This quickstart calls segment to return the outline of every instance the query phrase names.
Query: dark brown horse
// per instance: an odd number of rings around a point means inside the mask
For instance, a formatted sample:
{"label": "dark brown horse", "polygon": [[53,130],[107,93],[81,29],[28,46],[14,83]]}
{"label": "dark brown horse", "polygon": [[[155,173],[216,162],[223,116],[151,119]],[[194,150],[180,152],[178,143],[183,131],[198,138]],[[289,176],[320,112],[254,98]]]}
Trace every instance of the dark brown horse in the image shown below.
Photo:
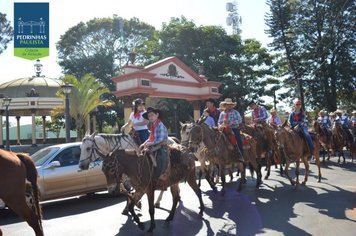
{"label": "dark brown horse", "polygon": [[338,155],[338,163],[340,163],[340,159],[342,155],[343,158],[343,162],[345,163],[346,160],[345,159],[344,150],[343,150],[347,145],[347,136],[342,127],[340,123],[336,122],[334,122],[334,124],[332,128],[333,149],[335,156],[337,151]]}
{"label": "dark brown horse", "polygon": [[[151,218],[149,232],[152,233],[155,227],[154,214],[154,191],[156,188],[156,181],[154,178],[154,165],[151,160],[147,155],[143,156],[136,154],[135,150],[136,148],[133,139],[129,136],[120,135],[120,137],[116,137],[116,149],[106,158],[117,158],[118,171],[117,176],[124,174],[128,176],[135,190],[135,194],[129,198],[129,204],[128,209],[136,223],[137,222],[140,229],[144,229],[144,224],[140,222],[139,218],[134,211],[134,206],[141,198],[145,193],[148,197],[150,218]],[[179,181],[186,180],[199,198],[200,206],[200,210],[199,214],[202,215],[204,210],[204,206],[201,195],[201,191],[196,182],[195,169],[195,159],[193,155],[189,153],[184,153],[178,149],[170,148],[170,163],[171,167],[169,175],[168,186],[160,186],[160,189],[170,187],[173,198],[173,204],[169,215],[166,220],[166,222],[172,222],[179,199]],[[88,169],[90,162],[103,156],[96,141],[100,142],[101,137],[93,136],[88,136],[83,139],[80,163],[79,167],[82,169]],[[132,151],[125,151],[126,148]]]}
{"label": "dark brown horse", "polygon": [[[9,207],[18,215],[22,218],[32,227],[35,232],[36,236],[40,236],[44,235],[42,227],[42,215],[39,203],[39,192],[37,182],[37,171],[35,165],[32,160],[27,154],[10,152],[5,150],[0,150],[0,197],[5,203]],[[26,199],[26,178],[30,183],[32,188],[34,199],[34,203],[33,207],[28,206]]]}
{"label": "dark brown horse", "polygon": [[[317,134],[319,139],[319,141],[322,147],[327,153],[328,157],[327,160],[329,160],[331,155],[330,154],[330,153],[333,148],[333,135],[331,135],[331,130],[329,131],[324,128],[318,121],[314,121],[313,126],[314,126],[314,130]],[[324,153],[323,160],[324,162],[325,160],[325,155]]]}
{"label": "dark brown horse", "polygon": [[[312,154],[306,142],[305,138],[301,137],[299,131],[293,129],[285,125],[288,122],[284,122],[284,124],[277,129],[275,133],[279,151],[283,161],[286,163],[285,169],[285,173],[292,185],[299,184],[299,169],[301,159],[305,166],[305,176],[304,180],[301,184],[305,185],[308,179],[309,171],[309,167],[308,156],[314,155],[315,160],[318,167],[318,182],[322,181],[321,180],[321,175],[319,155],[319,142],[317,138],[314,138],[313,142],[314,144],[314,151]],[[292,162],[296,162],[296,181],[292,180],[290,176],[288,171],[289,167]]]}
{"label": "dark brown horse", "polygon": [[245,179],[245,169],[243,165],[242,159],[237,156],[242,154],[235,151],[230,148],[231,144],[227,143],[229,142],[218,130],[212,129],[204,123],[201,124],[195,124],[192,128],[189,135],[189,142],[188,147],[196,149],[200,143],[203,142],[210,153],[208,156],[210,163],[218,165],[219,169],[219,175],[221,179],[222,183],[222,187],[221,194],[224,195],[225,193],[225,172],[226,166],[237,164],[237,166],[241,173],[241,180],[239,184],[238,191],[242,189],[243,180]]}
{"label": "dark brown horse", "polygon": [[280,162],[277,151],[277,145],[275,141],[274,134],[274,128],[266,124],[263,123],[255,125],[250,125],[242,124],[240,125],[241,131],[253,137],[257,143],[256,150],[258,158],[266,160],[267,172],[265,179],[267,179],[270,175],[270,171],[272,163],[279,164]]}

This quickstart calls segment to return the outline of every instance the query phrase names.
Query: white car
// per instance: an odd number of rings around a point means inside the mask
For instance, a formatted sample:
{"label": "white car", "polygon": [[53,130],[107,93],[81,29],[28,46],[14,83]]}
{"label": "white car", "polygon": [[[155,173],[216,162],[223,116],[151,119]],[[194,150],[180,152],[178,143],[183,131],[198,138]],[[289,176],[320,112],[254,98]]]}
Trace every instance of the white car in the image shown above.
{"label": "white car", "polygon": [[[76,142],[74,143],[69,143],[50,146],[42,149],[33,154],[32,157],[35,163],[38,173],[38,179],[37,181],[39,186],[41,201],[49,200],[85,194],[107,190],[107,184],[105,176],[101,169],[102,167],[102,160],[91,164],[90,168],[86,171],[82,171],[78,167],[81,149],[80,148],[81,142]],[[5,204],[0,200],[0,209],[5,207]]]}

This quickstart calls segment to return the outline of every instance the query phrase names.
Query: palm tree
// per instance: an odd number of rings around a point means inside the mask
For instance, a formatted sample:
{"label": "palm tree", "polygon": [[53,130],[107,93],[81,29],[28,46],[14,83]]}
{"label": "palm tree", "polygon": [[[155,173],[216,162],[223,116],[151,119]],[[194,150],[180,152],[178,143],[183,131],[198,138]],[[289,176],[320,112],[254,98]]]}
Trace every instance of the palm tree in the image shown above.
{"label": "palm tree", "polygon": [[[77,140],[80,141],[83,136],[85,128],[90,128],[84,126],[85,122],[89,115],[91,111],[95,109],[98,106],[102,106],[109,107],[115,104],[111,101],[107,100],[101,100],[102,95],[111,92],[105,85],[101,83],[93,76],[89,74],[85,74],[82,78],[78,79],[72,75],[66,75],[63,80],[64,83],[68,83],[73,85],[72,91],[69,95],[70,117],[76,121],[77,136]],[[54,108],[53,114],[64,114],[64,106]],[[65,99],[65,95],[63,91],[59,91],[56,95],[64,99]]]}

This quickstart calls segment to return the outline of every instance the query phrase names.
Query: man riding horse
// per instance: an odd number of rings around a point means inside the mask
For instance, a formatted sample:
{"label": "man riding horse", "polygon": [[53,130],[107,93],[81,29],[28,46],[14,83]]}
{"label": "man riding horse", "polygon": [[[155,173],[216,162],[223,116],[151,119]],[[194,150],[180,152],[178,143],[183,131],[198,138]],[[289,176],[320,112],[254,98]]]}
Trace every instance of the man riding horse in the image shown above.
{"label": "man riding horse", "polygon": [[155,176],[158,180],[156,185],[163,186],[168,180],[168,174],[167,172],[169,168],[168,148],[167,144],[168,136],[168,131],[167,129],[161,120],[163,117],[162,111],[159,109],[151,107],[148,107],[146,112],[142,114],[143,118],[150,121],[151,127],[151,132],[149,138],[139,147],[142,149],[150,153],[153,158],[154,165],[156,165],[155,172]]}
{"label": "man riding horse", "polygon": [[331,130],[331,128],[332,124],[330,119],[329,118],[329,117],[325,111],[321,110],[318,115],[317,121],[320,125],[324,133],[328,140],[328,141],[330,140],[332,135]]}

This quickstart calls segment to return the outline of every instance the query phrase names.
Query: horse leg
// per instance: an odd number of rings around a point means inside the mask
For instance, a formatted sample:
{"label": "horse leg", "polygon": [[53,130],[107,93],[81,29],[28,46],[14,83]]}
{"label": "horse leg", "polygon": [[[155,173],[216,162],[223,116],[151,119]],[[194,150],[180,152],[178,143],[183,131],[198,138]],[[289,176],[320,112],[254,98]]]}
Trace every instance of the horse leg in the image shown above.
{"label": "horse leg", "polygon": [[132,199],[131,198],[128,206],[128,210],[136,223],[138,224],[138,227],[142,230],[144,230],[145,227],[143,223],[142,223],[137,215],[134,210],[135,202],[139,201],[142,198],[143,194],[144,193],[136,192],[135,192],[134,197]]}
{"label": "horse leg", "polygon": [[290,163],[288,160],[285,165],[284,173],[285,173],[291,184],[293,186],[295,185],[295,181],[290,177],[289,173],[288,169],[289,170]]}
{"label": "horse leg", "polygon": [[[205,170],[206,174],[206,179],[208,183],[212,189],[215,194],[217,191],[217,189],[213,180],[212,173],[211,175],[210,169],[207,169]],[[198,185],[199,187],[201,186],[199,185]]]}
{"label": "horse leg", "polygon": [[160,207],[160,202],[162,199],[164,192],[164,190],[161,190],[157,200],[156,201],[154,205],[157,209],[158,208]]}
{"label": "horse leg", "polygon": [[41,222],[40,216],[37,216],[34,211],[30,208],[27,205],[25,197],[21,198],[19,202],[18,200],[20,199],[13,198],[9,199],[5,202],[11,209],[13,211],[19,216],[25,220],[34,231],[36,235],[37,236],[42,236],[44,235],[42,227],[40,222]]}
{"label": "horse leg", "polygon": [[307,157],[303,157],[303,159],[302,159],[305,166],[305,177],[303,183],[302,181],[302,185],[306,185],[307,179],[308,181],[309,169],[309,163],[307,159]]}
{"label": "horse leg", "polygon": [[298,158],[296,162],[296,167],[295,171],[296,179],[296,188],[298,188],[299,182],[300,167],[300,158]]}
{"label": "horse leg", "polygon": [[200,167],[198,174],[198,178],[199,176],[198,181],[198,185],[200,188],[201,184],[202,172],[201,168]]}
{"label": "horse leg", "polygon": [[220,193],[223,197],[225,194],[225,185],[226,181],[225,176],[225,167],[224,165],[220,165],[219,168],[219,175],[218,175],[219,177],[220,175],[222,188]]}
{"label": "horse leg", "polygon": [[236,190],[240,192],[242,189],[242,185],[245,183],[246,177],[245,167],[244,163],[240,162],[239,163],[238,161],[237,166],[241,173],[241,177],[238,189],[239,190]]}
{"label": "horse leg", "polygon": [[177,184],[170,186],[172,197],[173,202],[171,210],[168,217],[166,218],[165,222],[168,224],[173,220],[175,213],[178,202],[180,198],[179,193],[179,185],[177,182]]}
{"label": "horse leg", "polygon": [[195,170],[193,169],[189,174],[188,172],[187,181],[189,185],[193,190],[197,196],[199,200],[200,205],[200,209],[199,214],[200,215],[202,216],[205,208],[204,204],[202,200],[202,197],[201,190],[197,184],[196,185],[195,176]]}
{"label": "horse leg", "polygon": [[155,214],[154,201],[154,191],[153,186],[149,186],[150,189],[146,192],[148,200],[149,206],[150,222],[150,226],[148,230],[147,229],[147,233],[153,233],[154,228],[155,230],[154,212]]}

